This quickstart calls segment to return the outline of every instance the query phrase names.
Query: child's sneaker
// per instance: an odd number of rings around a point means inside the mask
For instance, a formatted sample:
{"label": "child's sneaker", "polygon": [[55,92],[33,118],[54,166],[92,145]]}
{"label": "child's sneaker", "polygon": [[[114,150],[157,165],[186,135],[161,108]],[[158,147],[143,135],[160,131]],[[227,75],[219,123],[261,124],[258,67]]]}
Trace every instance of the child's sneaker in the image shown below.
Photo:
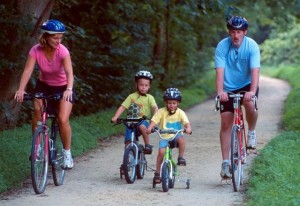
{"label": "child's sneaker", "polygon": [[256,135],[255,131],[251,132],[250,130],[247,135],[247,148],[252,149],[256,149]]}
{"label": "child's sneaker", "polygon": [[154,174],[153,183],[159,184],[161,182],[160,178],[160,174],[156,172]]}
{"label": "child's sneaker", "polygon": [[220,174],[222,178],[231,178],[232,176],[230,170],[230,164],[227,162],[223,162],[221,167],[221,171]]}
{"label": "child's sneaker", "polygon": [[182,157],[178,157],[178,160],[177,165],[186,166],[186,160]]}
{"label": "child's sneaker", "polygon": [[144,151],[144,154],[152,154],[152,150],[153,146],[149,144],[146,144],[143,151]]}

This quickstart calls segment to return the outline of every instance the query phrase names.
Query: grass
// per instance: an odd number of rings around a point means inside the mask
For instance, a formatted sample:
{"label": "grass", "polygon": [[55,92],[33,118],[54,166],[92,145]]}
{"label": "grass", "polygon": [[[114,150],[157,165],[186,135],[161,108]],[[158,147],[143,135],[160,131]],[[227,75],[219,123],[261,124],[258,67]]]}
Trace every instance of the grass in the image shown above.
{"label": "grass", "polygon": [[300,205],[300,193],[299,189],[300,181],[300,169],[299,164],[300,150],[300,146],[299,132],[284,132],[268,144],[263,150],[260,156],[255,158],[251,173],[251,178],[249,183],[248,200],[247,206],[266,205]]}
{"label": "grass", "polygon": [[293,206],[300,205],[300,192],[299,188],[300,182],[300,150],[299,127],[300,119],[299,115],[300,111],[300,94],[298,81],[300,77],[299,66],[290,66],[279,67],[275,69],[270,67],[265,68],[263,72],[269,76],[287,80],[292,87],[292,89],[285,103],[284,109],[283,120],[282,118],[284,132],[272,139],[262,151],[260,156],[256,157],[250,170],[250,176],[248,189],[246,206],[252,206],[271,205],[278,206],[284,205]]}
{"label": "grass", "polygon": [[[30,163],[28,159],[31,147],[31,125],[24,125],[24,126],[10,130],[6,130],[0,133],[0,193],[14,188],[18,188],[22,186],[22,182],[30,176]],[[110,122],[111,118],[114,114],[116,108],[114,108],[109,110],[103,111],[87,116],[82,116],[74,118],[71,118],[72,136],[72,155],[75,157],[83,154],[90,150],[99,146],[99,142],[104,139],[116,135],[123,134],[124,130],[124,127],[113,127]],[[202,82],[195,82],[193,87],[185,88],[184,89],[180,88],[183,98],[183,100],[180,106],[182,109],[186,109],[206,99],[208,94],[212,93],[214,90],[214,73],[207,73],[207,77],[202,79],[206,80]],[[162,100],[163,92],[159,92],[161,93],[155,97],[157,102],[160,107],[164,105]]]}

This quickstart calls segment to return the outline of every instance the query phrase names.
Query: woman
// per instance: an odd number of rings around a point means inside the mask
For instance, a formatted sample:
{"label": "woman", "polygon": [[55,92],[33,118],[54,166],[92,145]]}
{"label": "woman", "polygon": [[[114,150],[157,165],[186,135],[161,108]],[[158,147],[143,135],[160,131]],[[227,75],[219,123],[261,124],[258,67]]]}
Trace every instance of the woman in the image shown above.
{"label": "woman", "polygon": [[[70,54],[67,48],[63,45],[61,43],[65,29],[64,24],[57,20],[48,20],[41,25],[42,34],[39,39],[39,44],[34,45],[30,50],[21,79],[19,88],[15,95],[15,99],[19,102],[23,101],[26,86],[33,72],[35,64],[38,63],[40,74],[36,83],[35,92],[41,92],[48,95],[56,93],[63,93],[63,98],[59,101],[58,112],[58,121],[60,130],[60,134],[63,143],[64,163],[64,169],[72,169],[73,165],[73,160],[71,154],[71,129],[69,121],[69,117],[72,109],[72,105],[74,101],[73,82],[74,81],[72,64]],[[41,121],[41,110],[42,100],[34,99],[34,116],[32,122],[33,132],[37,124],[37,121]]]}

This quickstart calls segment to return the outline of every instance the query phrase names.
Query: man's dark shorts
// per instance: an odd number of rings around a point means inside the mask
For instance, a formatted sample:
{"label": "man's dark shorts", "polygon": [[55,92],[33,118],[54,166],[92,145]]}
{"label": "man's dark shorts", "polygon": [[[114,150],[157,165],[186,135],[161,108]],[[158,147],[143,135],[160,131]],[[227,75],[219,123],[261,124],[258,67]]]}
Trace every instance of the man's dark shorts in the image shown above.
{"label": "man's dark shorts", "polygon": [[[233,98],[229,98],[229,101],[225,102],[220,102],[220,113],[227,112],[229,111],[230,112],[234,113],[233,102]],[[231,91],[233,93],[237,93],[243,91],[249,91],[250,89],[250,84],[246,85],[246,86],[242,88],[237,90]],[[258,86],[256,93],[255,94],[257,98],[259,93],[259,88]],[[241,104],[243,101],[243,97],[241,100]]]}

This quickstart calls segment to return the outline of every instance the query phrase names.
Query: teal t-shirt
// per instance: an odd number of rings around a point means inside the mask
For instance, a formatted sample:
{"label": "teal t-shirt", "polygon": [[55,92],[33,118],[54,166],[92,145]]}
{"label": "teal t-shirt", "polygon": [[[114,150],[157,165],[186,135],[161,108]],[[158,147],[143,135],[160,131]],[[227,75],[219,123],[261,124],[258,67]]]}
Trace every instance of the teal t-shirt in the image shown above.
{"label": "teal t-shirt", "polygon": [[232,43],[231,37],[224,38],[226,39],[221,40],[217,46],[215,53],[215,69],[221,68],[225,69],[224,70],[224,91],[228,92],[229,91],[233,91],[242,88],[247,85],[251,83],[251,69],[256,68],[260,68],[260,50],[258,44],[252,39],[246,36],[244,36],[243,42],[239,48],[235,48]]}

